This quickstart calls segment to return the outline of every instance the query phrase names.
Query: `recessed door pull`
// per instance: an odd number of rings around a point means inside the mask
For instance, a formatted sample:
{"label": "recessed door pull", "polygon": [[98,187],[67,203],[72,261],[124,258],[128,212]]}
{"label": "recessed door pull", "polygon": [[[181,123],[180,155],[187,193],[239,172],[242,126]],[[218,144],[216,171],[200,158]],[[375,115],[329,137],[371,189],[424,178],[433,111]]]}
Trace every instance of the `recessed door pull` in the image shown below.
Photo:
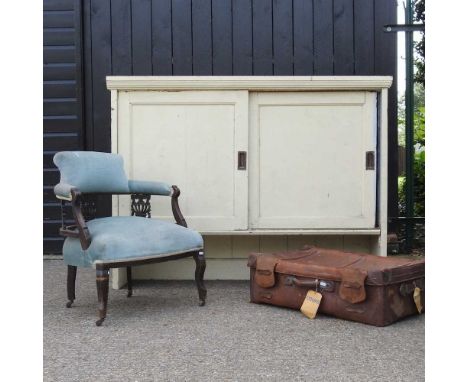
{"label": "recessed door pull", "polygon": [[375,152],[373,151],[367,151],[366,154],[366,170],[375,170]]}
{"label": "recessed door pull", "polygon": [[238,151],[238,170],[246,170],[246,161],[247,155],[246,151]]}

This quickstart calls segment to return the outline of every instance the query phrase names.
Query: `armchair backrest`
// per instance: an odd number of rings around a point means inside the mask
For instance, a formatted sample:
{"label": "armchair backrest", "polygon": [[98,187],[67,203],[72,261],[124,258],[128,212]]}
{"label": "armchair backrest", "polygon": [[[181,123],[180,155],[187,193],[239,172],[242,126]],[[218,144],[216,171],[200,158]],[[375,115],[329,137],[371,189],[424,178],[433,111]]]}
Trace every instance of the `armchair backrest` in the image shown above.
{"label": "armchair backrest", "polygon": [[61,199],[71,200],[71,189],[77,189],[84,193],[124,193],[129,191],[128,180],[124,170],[123,159],[120,155],[107,153],[87,151],[66,151],[56,153],[53,159],[54,163],[60,169],[60,183],[55,186],[54,191],[56,196]]}

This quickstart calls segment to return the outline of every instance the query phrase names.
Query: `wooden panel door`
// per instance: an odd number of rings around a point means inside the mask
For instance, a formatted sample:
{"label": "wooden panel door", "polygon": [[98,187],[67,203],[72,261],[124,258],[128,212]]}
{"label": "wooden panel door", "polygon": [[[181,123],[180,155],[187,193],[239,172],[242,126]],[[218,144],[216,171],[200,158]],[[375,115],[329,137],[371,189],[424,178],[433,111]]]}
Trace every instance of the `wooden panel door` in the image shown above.
{"label": "wooden panel door", "polygon": [[[210,231],[239,230],[247,228],[247,209],[248,187],[246,170],[237,170],[238,151],[247,151],[248,125],[248,91],[200,91],[156,92],[134,91],[118,93],[118,124],[117,149],[124,156],[128,178],[146,180],[159,180],[178,185],[181,190],[180,205],[189,227],[203,232]],[[169,200],[162,200],[158,197],[154,197],[152,202],[153,216],[173,221]],[[129,210],[129,198],[119,197],[119,214],[127,214]]]}
{"label": "wooden panel door", "polygon": [[[250,182],[250,223],[252,228],[267,229],[373,228],[376,221],[376,125],[376,94],[369,92],[287,92],[283,93],[252,93],[250,97],[250,134],[249,138],[250,166],[249,172]],[[374,169],[366,169],[366,154],[370,162],[374,157]]]}

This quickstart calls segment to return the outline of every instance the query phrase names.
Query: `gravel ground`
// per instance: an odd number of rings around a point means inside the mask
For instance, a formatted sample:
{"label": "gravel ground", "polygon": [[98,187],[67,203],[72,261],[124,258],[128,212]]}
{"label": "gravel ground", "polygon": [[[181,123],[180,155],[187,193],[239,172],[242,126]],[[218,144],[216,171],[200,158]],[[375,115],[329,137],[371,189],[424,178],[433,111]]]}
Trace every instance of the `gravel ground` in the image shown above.
{"label": "gravel ground", "polygon": [[381,328],[320,316],[314,320],[308,320],[298,311],[249,303],[249,287],[247,282],[206,281],[208,291],[207,306],[198,308],[196,288],[192,282],[153,282],[135,283],[134,296],[128,300],[125,290],[110,290],[108,316],[102,327],[96,327],[97,305],[94,270],[78,269],[76,300],[72,309],[66,309],[66,267],[61,260],[44,260],[44,381],[278,381],[282,380],[319,381],[424,381],[424,315],[409,318],[388,327]]}

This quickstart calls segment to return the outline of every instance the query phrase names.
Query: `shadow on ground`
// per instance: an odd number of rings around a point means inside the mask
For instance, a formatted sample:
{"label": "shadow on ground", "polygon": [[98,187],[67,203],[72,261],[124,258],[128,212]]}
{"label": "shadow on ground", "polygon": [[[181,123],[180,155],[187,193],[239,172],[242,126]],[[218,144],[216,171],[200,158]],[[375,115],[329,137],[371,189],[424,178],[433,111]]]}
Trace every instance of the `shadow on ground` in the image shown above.
{"label": "shadow on ground", "polygon": [[249,287],[247,282],[207,281],[208,297],[206,307],[198,307],[196,288],[192,282],[158,282],[135,284],[134,297],[127,299],[125,290],[110,290],[108,316],[102,327],[95,327],[97,308],[94,270],[78,269],[76,299],[73,309],[66,309],[66,267],[61,260],[44,260],[44,381],[259,381],[268,380],[277,381],[285,379],[319,381],[424,381],[424,316],[413,317],[384,328],[379,328],[322,316],[310,321],[297,311],[249,303]]}

